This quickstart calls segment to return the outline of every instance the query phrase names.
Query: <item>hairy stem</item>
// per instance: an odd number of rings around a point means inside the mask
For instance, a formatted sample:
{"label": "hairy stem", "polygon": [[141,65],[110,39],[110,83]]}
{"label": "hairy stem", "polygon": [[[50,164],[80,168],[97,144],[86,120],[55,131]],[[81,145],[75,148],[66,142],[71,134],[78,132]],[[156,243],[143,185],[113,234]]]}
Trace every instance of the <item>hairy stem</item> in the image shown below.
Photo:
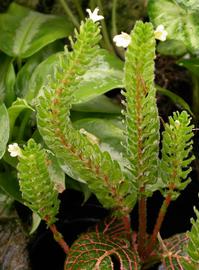
{"label": "hairy stem", "polygon": [[65,253],[66,254],[68,253],[69,249],[69,247],[63,238],[62,234],[58,231],[55,224],[51,224],[53,225],[49,225],[51,226],[49,227],[53,234],[55,240],[61,247]]}
{"label": "hairy stem", "polygon": [[171,201],[171,196],[169,192],[168,194],[164,200],[162,205],[159,211],[158,218],[157,218],[155,226],[151,237],[148,245],[146,251],[146,256],[150,254],[152,251],[156,243],[158,233],[159,233],[161,226],[164,220],[164,218],[166,214],[168,207]]}
{"label": "hairy stem", "polygon": [[79,23],[77,19],[73,13],[72,12],[68,5],[65,1],[66,0],[59,0],[59,1],[63,8],[66,14],[68,15],[75,27],[79,28]]}
{"label": "hairy stem", "polygon": [[139,223],[138,240],[138,250],[141,255],[143,253],[146,240],[146,236],[147,218],[147,203],[146,196],[141,193],[144,191],[144,187],[140,189],[141,195],[140,199],[139,197],[138,205]]}

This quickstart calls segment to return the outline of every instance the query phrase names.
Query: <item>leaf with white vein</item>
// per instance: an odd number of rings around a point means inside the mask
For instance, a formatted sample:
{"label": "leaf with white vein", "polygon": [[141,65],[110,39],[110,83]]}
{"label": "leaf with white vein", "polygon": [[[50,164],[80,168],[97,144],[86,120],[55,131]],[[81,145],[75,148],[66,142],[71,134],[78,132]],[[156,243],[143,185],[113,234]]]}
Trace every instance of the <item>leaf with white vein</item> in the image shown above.
{"label": "leaf with white vein", "polygon": [[[96,97],[109,91],[116,88],[121,88],[123,85],[123,62],[116,57],[105,50],[100,50],[100,52],[91,62],[87,68],[87,72],[81,77],[81,81],[77,89],[74,94],[75,98],[75,104],[79,103],[86,102]],[[48,82],[48,75],[53,76],[55,66],[59,64],[59,58],[64,52],[59,52],[61,53],[54,54],[49,57],[41,63],[38,66],[34,71],[31,77],[28,90],[25,96],[25,99],[32,104],[34,104],[34,98],[38,96],[38,92],[41,96],[43,91],[42,86]]]}
{"label": "leaf with white vein", "polygon": [[53,15],[48,15],[33,11],[27,8],[21,6],[13,2],[6,13],[0,14],[0,49],[9,56],[21,58],[26,58],[32,55],[48,44],[58,39],[63,38],[67,36],[71,33],[72,29],[71,23],[67,21],[66,17]]}

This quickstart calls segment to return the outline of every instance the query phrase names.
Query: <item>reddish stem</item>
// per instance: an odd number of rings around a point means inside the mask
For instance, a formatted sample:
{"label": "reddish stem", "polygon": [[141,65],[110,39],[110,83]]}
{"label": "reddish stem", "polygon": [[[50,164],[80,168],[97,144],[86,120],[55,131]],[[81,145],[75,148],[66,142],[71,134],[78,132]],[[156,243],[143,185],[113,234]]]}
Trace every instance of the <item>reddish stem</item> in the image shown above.
{"label": "reddish stem", "polygon": [[138,242],[138,250],[141,255],[143,253],[146,239],[146,235],[147,219],[147,212],[146,199],[145,195],[142,195],[143,190],[144,192],[144,187],[140,189],[141,193],[141,196],[138,203],[139,222]]}
{"label": "reddish stem", "polygon": [[64,251],[66,255],[68,253],[69,249],[69,247],[63,238],[62,234],[58,231],[55,224],[51,224],[53,225],[49,225],[51,226],[49,227],[53,234],[55,241],[59,242],[58,243]]}
{"label": "reddish stem", "polygon": [[171,201],[171,194],[168,194],[164,200],[162,205],[159,211],[158,218],[157,218],[155,226],[151,237],[148,245],[146,251],[146,256],[150,255],[156,243],[158,233],[160,230],[162,224],[169,205]]}
{"label": "reddish stem", "polygon": [[125,227],[125,232],[126,230],[128,240],[131,242],[131,229],[130,218],[128,214],[126,217],[125,215],[122,219]]}

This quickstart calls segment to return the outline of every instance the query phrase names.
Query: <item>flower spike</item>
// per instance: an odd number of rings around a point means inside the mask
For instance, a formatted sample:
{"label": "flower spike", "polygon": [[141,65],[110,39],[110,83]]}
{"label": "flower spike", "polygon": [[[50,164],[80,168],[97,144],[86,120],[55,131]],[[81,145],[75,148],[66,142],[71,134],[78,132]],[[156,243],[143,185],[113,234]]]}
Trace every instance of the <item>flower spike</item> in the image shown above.
{"label": "flower spike", "polygon": [[93,12],[89,9],[86,9],[87,13],[88,11],[89,17],[93,22],[95,22],[99,21],[105,18],[101,15],[98,15],[99,9],[100,8],[96,7]]}

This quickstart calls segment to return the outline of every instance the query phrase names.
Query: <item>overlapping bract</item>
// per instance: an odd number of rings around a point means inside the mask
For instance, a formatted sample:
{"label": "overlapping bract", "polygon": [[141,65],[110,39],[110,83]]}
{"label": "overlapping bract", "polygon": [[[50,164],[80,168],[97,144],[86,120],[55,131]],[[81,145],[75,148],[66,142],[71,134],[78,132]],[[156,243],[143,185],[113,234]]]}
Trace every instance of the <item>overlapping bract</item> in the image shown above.
{"label": "overlapping bract", "polygon": [[190,179],[186,180],[188,175],[191,170],[190,163],[194,158],[191,154],[192,146],[193,142],[192,140],[193,134],[192,130],[194,125],[190,125],[190,118],[186,111],[180,112],[182,113],[176,112],[173,115],[173,117],[169,117],[169,123],[165,123],[165,130],[163,133],[163,137],[162,158],[160,167],[162,180],[166,189],[162,191],[165,197],[169,191],[170,195],[171,193],[172,199],[176,199],[179,194],[180,196],[180,191],[184,189],[190,181]]}
{"label": "overlapping bract", "polygon": [[24,201],[24,204],[28,206],[31,210],[37,213],[40,217],[42,219],[46,221],[48,225],[55,223],[57,214],[59,210],[58,192],[55,190],[54,185],[50,178],[47,165],[47,161],[44,148],[43,150],[39,145],[35,143],[33,139],[30,139],[27,144],[22,151],[22,154],[19,158],[19,162],[17,167],[20,187]]}
{"label": "overlapping bract", "polygon": [[157,181],[158,169],[159,133],[159,120],[156,102],[156,91],[154,85],[154,69],[155,47],[155,43],[154,32],[152,24],[138,21],[135,26],[131,34],[131,42],[126,53],[125,70],[125,83],[126,93],[125,93],[127,105],[126,120],[126,131],[127,139],[126,148],[128,157],[131,162],[132,177],[136,182],[138,188],[145,186],[147,191],[147,184],[153,184]]}
{"label": "overlapping bract", "polygon": [[72,43],[73,51],[68,53],[60,61],[60,65],[56,70],[54,78],[51,78],[49,84],[44,87],[44,95],[39,98],[37,109],[37,118],[39,130],[45,142],[48,146],[55,154],[63,168],[67,168],[67,171],[75,171],[77,176],[87,182],[89,187],[96,195],[105,208],[111,208],[115,211],[115,215],[123,215],[130,212],[135,202],[136,197],[133,191],[133,186],[124,176],[118,163],[111,159],[110,155],[106,152],[101,152],[98,145],[94,145],[89,141],[87,137],[82,134],[77,130],[74,129],[70,121],[70,109],[73,103],[73,93],[78,86],[79,76],[85,73],[88,65],[92,59],[100,50],[96,44],[100,41],[99,26],[88,18],[81,26],[79,34],[76,31],[76,42]]}

